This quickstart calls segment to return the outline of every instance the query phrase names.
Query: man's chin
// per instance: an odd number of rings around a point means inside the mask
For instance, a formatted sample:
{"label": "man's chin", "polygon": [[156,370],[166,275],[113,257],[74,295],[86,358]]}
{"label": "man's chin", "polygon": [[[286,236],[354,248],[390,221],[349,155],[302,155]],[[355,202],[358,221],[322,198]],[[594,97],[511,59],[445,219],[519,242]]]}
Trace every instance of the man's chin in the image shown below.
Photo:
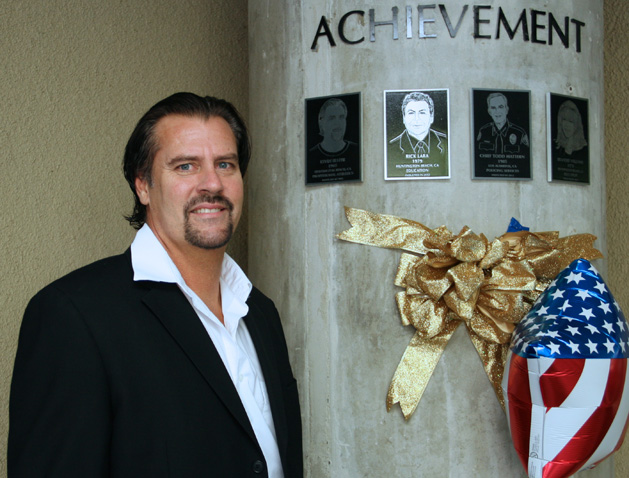
{"label": "man's chin", "polygon": [[231,224],[221,231],[206,232],[190,228],[185,229],[185,240],[190,244],[196,247],[207,250],[213,250],[225,247],[229,242],[233,234],[233,227]]}
{"label": "man's chin", "polygon": [[408,130],[409,134],[416,139],[421,140],[423,140],[428,134],[429,130],[428,130],[421,132],[417,132],[417,133],[410,130]]}
{"label": "man's chin", "polygon": [[193,237],[191,238],[187,238],[187,242],[193,246],[206,250],[215,250],[220,249],[226,246],[231,238],[231,236],[223,239],[215,238],[210,239]]}

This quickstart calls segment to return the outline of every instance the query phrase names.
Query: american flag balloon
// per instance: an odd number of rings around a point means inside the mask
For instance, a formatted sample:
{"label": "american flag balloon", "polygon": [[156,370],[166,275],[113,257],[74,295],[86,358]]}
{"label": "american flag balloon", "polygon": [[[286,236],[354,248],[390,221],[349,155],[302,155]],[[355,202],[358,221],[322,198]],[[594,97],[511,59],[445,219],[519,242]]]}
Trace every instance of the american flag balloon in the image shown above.
{"label": "american flag balloon", "polygon": [[624,438],[629,411],[629,374],[627,363],[629,352],[629,328],[621,310],[595,268],[586,260],[580,259],[573,262],[556,277],[514,331],[502,383],[509,425],[514,446],[530,478],[564,478],[594,466],[619,448]]}

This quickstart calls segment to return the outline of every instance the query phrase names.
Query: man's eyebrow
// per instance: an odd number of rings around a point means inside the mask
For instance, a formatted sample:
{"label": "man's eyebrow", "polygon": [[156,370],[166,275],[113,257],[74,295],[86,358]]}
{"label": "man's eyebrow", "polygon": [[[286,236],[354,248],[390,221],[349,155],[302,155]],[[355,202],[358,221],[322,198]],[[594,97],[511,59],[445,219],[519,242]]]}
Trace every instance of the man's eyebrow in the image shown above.
{"label": "man's eyebrow", "polygon": [[180,163],[185,162],[193,161],[199,159],[195,156],[191,155],[178,155],[167,160],[166,165],[169,166]]}
{"label": "man's eyebrow", "polygon": [[226,154],[216,157],[215,160],[238,160],[238,154],[236,153],[226,153]]}

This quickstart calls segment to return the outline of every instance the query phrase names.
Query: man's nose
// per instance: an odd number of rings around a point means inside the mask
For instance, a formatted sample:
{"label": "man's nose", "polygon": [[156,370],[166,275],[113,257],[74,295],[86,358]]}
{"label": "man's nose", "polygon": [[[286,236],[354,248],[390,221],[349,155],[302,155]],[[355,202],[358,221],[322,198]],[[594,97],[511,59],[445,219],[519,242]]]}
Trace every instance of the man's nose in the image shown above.
{"label": "man's nose", "polygon": [[217,192],[222,191],[223,188],[222,179],[220,175],[214,167],[210,167],[203,170],[200,176],[200,180],[198,185],[198,189],[202,191],[206,191],[214,193]]}

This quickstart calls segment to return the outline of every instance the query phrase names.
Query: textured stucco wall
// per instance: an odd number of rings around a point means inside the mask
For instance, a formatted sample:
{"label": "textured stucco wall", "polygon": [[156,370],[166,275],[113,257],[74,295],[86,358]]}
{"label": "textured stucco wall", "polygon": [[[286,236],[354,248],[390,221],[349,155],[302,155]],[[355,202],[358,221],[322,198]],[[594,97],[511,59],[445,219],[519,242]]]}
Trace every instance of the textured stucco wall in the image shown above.
{"label": "textured stucco wall", "polygon": [[[627,184],[629,180],[629,170],[626,165],[629,147],[629,80],[627,74],[629,66],[629,13],[626,0],[605,0],[605,110],[605,144],[607,187],[608,260],[608,281],[617,301],[629,317],[629,288],[627,288],[627,278],[629,274],[629,222],[628,218],[629,198],[627,191]],[[616,456],[616,477],[629,477],[629,447],[627,438],[623,446]]]}
{"label": "textured stucco wall", "polygon": [[151,104],[176,91],[185,90],[229,98],[246,116],[248,105],[247,19],[246,0],[205,1],[139,0],[128,2],[99,2],[87,0],[57,0],[37,1],[3,0],[0,4],[1,33],[0,102],[1,107],[0,134],[0,201],[2,208],[0,220],[0,476],[6,476],[6,449],[8,425],[8,393],[18,331],[26,301],[42,286],[57,277],[92,260],[123,251],[129,244],[134,232],[122,218],[132,205],[131,194],[123,178],[120,167],[124,145],[136,121]]}

